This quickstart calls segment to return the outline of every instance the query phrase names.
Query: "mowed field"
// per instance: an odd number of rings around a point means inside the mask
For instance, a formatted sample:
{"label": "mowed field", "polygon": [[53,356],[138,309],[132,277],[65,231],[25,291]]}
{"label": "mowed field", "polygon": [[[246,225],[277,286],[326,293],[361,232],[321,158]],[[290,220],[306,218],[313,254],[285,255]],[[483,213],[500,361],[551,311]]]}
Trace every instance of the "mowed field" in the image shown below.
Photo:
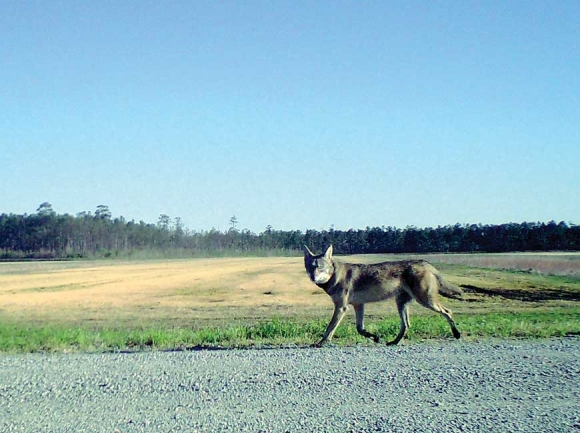
{"label": "mowed field", "polygon": [[[227,323],[252,323],[271,318],[302,320],[331,317],[332,305],[330,298],[307,279],[301,257],[279,258],[223,258],[132,262],[98,261],[0,263],[0,314],[3,323],[44,325],[48,324],[132,329],[154,326],[199,328]],[[560,254],[524,254],[432,255],[422,256],[436,265],[450,281],[465,288],[465,301],[443,300],[454,312],[460,324],[461,315],[558,308],[577,308],[580,300],[580,253]],[[393,301],[371,305],[366,309],[370,319],[397,315]],[[366,256],[337,257],[338,260],[366,263],[409,258],[411,256],[370,255]],[[434,314],[413,303],[411,315]]]}

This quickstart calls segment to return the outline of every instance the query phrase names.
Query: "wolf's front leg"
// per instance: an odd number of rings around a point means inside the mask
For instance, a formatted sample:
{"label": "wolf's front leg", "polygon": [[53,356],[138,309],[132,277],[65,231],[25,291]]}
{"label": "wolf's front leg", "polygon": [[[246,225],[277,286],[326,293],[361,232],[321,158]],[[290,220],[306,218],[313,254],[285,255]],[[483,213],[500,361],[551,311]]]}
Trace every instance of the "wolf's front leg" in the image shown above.
{"label": "wolf's front leg", "polygon": [[341,305],[337,306],[335,305],[334,313],[330,322],[320,342],[313,345],[313,347],[320,347],[328,341],[332,339],[333,335],[344,316],[347,310],[347,306]]}
{"label": "wolf's front leg", "polygon": [[405,292],[401,292],[398,296],[396,300],[398,310],[400,318],[400,330],[398,334],[395,339],[387,343],[387,345],[397,345],[400,341],[406,334],[407,330],[410,326],[409,315],[409,304],[412,299],[410,295]]}

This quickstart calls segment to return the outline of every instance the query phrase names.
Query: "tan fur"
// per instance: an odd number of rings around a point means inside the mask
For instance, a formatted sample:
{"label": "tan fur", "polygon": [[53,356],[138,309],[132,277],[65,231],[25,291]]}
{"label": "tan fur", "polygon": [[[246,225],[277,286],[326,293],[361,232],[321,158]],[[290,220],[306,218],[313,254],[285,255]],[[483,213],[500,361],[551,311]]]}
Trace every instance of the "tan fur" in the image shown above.
{"label": "tan fur", "polygon": [[400,330],[396,338],[386,344],[397,344],[404,336],[410,325],[409,318],[409,303],[414,299],[423,306],[439,313],[447,320],[455,338],[461,338],[453,319],[452,312],[439,303],[438,294],[453,298],[459,298],[462,294],[461,289],[445,281],[435,267],[425,260],[392,261],[369,265],[337,262],[332,259],[332,244],[323,255],[314,255],[306,246],[304,253],[305,268],[312,281],[330,296],[334,304],[334,313],[321,341],[315,345],[320,346],[332,338],[336,329],[345,315],[349,304],[353,306],[356,316],[356,324],[358,333],[379,343],[379,336],[364,330],[364,303],[384,301],[393,297],[396,301],[401,323]]}

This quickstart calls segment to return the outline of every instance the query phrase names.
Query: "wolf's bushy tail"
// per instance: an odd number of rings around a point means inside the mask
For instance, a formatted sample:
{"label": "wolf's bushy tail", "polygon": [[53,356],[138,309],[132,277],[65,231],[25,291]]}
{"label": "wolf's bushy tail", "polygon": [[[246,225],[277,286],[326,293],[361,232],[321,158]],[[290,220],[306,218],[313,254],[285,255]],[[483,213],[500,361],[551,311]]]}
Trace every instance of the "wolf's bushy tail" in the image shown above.
{"label": "wolf's bushy tail", "polygon": [[452,284],[447,281],[437,272],[435,274],[439,283],[439,293],[445,297],[455,299],[461,299],[464,293],[462,289]]}

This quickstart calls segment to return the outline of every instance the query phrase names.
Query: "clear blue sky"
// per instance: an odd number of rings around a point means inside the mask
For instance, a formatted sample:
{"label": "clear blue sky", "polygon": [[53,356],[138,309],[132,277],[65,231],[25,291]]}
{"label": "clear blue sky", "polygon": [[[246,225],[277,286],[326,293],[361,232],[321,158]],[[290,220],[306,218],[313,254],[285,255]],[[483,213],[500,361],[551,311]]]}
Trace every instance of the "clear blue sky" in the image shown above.
{"label": "clear blue sky", "polygon": [[236,215],[240,226],[259,233],[268,225],[285,230],[364,228],[368,226],[433,226],[460,223],[496,223],[553,220],[580,224],[580,1],[395,1],[373,2],[343,1],[176,1],[4,1],[0,3],[0,213],[34,213],[41,202],[49,201],[58,213],[94,212],[98,204],[108,205],[115,216],[155,223],[161,213],[178,217],[192,230],[228,229],[230,216]]}

